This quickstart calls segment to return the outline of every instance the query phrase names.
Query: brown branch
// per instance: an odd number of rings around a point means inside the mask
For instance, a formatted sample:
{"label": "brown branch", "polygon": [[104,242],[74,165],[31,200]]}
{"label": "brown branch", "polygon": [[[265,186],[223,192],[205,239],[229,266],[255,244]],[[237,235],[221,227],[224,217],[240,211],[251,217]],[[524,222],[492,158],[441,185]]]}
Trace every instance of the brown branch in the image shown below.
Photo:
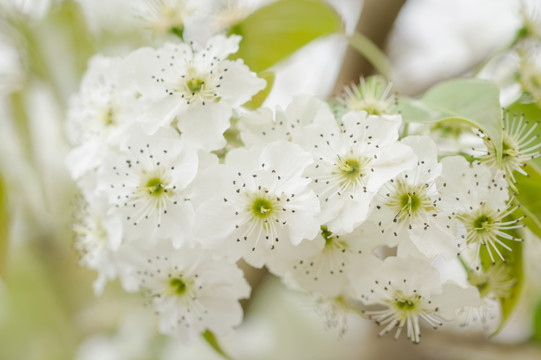
{"label": "brown branch", "polygon": [[[406,1],[407,0],[365,0],[356,31],[361,33],[367,37],[380,48],[384,48],[387,37],[399,12]],[[352,47],[348,47],[342,66],[341,70],[337,78],[333,94],[338,94],[342,92],[344,87],[354,82],[358,82],[360,76],[366,76],[374,73],[374,69],[370,63]]]}

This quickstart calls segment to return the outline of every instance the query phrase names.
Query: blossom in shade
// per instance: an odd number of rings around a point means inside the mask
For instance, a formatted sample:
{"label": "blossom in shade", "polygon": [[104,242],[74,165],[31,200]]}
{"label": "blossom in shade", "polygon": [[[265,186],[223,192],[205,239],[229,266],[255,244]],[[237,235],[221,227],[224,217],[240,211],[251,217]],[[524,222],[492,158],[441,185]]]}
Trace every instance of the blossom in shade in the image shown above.
{"label": "blossom in shade", "polygon": [[67,131],[68,137],[74,148],[68,156],[68,166],[74,178],[78,179],[84,174],[96,168],[101,164],[108,145],[117,144],[125,137],[124,133],[129,126],[134,123],[138,109],[136,99],[136,90],[123,80],[120,69],[124,66],[122,59],[106,57],[102,55],[96,55],[89,60],[88,69],[82,80],[79,92],[71,98],[67,115]]}
{"label": "blossom in shade", "polygon": [[249,296],[250,288],[244,277],[243,272],[233,263],[213,257],[199,247],[182,246],[178,249],[173,248],[166,240],[150,248],[146,246],[137,247],[133,246],[124,255],[124,265],[133,267],[133,276],[139,280],[140,287],[151,299],[159,319],[160,332],[185,339],[194,338],[208,329],[219,336],[228,335],[234,326],[240,324],[242,317],[242,309],[238,301]]}
{"label": "blossom in shade", "polygon": [[311,241],[314,247],[311,251],[306,251],[302,257],[280,262],[278,266],[274,265],[269,267],[272,272],[281,276],[283,280],[291,287],[326,297],[334,297],[348,294],[350,290],[350,278],[356,263],[362,263],[366,257],[371,256],[371,242],[366,238],[375,235],[366,232],[364,228],[360,227],[351,233],[340,235],[332,233],[327,227],[323,225],[319,234],[315,239]]}
{"label": "blossom in shade", "polygon": [[80,253],[80,264],[98,272],[98,276],[93,285],[95,293],[99,296],[102,292],[107,281],[115,279],[118,274],[115,257],[115,253],[121,245],[120,220],[118,217],[106,217],[94,206],[81,199],[79,207],[76,214],[76,221],[72,224],[72,229],[75,235],[75,247]]}
{"label": "blossom in shade", "polygon": [[469,305],[473,306],[479,303],[477,290],[473,287],[462,288],[454,283],[442,283],[438,271],[427,262],[420,259],[408,257],[404,258],[396,257],[389,257],[382,261],[373,258],[371,262],[365,262],[362,268],[363,274],[354,285],[357,291],[357,297],[367,307],[364,312],[367,316],[383,327],[379,334],[381,336],[396,329],[394,338],[398,338],[404,329],[408,338],[415,343],[419,343],[421,335],[421,321],[436,329],[445,321],[456,319],[456,310]]}

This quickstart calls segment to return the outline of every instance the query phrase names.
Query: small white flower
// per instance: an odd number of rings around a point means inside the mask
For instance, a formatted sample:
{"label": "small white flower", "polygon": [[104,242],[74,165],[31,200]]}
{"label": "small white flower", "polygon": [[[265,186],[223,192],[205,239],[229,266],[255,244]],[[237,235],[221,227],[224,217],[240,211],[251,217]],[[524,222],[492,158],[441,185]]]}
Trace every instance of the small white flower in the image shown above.
{"label": "small white flower", "polygon": [[375,235],[365,232],[362,227],[349,234],[340,235],[334,234],[328,230],[326,226],[321,226],[320,234],[312,241],[313,247],[312,251],[307,251],[304,256],[286,261],[282,261],[278,270],[271,265],[270,269],[274,274],[278,273],[289,286],[327,297],[335,297],[349,293],[350,279],[355,263],[363,262],[366,256],[370,256],[370,242],[365,238]]}
{"label": "small white flower", "polygon": [[295,256],[295,249],[303,239],[312,240],[317,234],[320,228],[316,217],[319,211],[319,203],[314,193],[308,189],[309,180],[300,175],[312,161],[311,156],[296,145],[280,141],[268,145],[259,152],[255,149],[247,150],[236,150],[229,153],[226,162],[229,166],[219,166],[206,176],[212,176],[213,188],[207,188],[208,180],[199,182],[201,193],[207,192],[210,199],[197,208],[195,233],[199,240],[207,246],[227,254],[235,260],[242,256],[253,266],[260,267],[278,252],[282,256]]}
{"label": "small white flower", "polygon": [[338,113],[365,111],[370,115],[388,115],[397,113],[394,109],[395,103],[395,95],[391,92],[392,84],[387,82],[382,76],[377,75],[366,78],[361,77],[359,85],[354,85],[345,88],[344,93],[337,97],[338,107],[337,106]]}
{"label": "small white flower", "polygon": [[103,158],[107,145],[112,144],[118,144],[123,137],[127,127],[133,124],[138,109],[135,89],[124,82],[120,73],[123,63],[120,58],[111,58],[100,55],[96,55],[89,60],[88,68],[81,82],[80,90],[71,100],[67,115],[67,133],[70,141],[75,147],[68,156],[68,165],[74,178],[77,179],[91,170],[99,166]]}
{"label": "small white flower", "polygon": [[400,116],[368,116],[365,111],[345,114],[340,127],[332,116],[308,126],[293,139],[305,149],[313,154],[314,162],[306,171],[306,175],[313,179],[312,187],[320,199],[322,206],[320,223],[327,225],[332,232],[350,232],[367,217],[371,200],[384,183],[404,170],[410,169],[415,165],[416,156],[409,146],[398,142],[398,131],[402,123]]}
{"label": "small white flower", "polygon": [[459,233],[464,241],[465,247],[473,251],[473,255],[479,262],[479,253],[481,246],[486,246],[490,257],[494,261],[493,250],[503,260],[503,256],[498,247],[510,250],[509,246],[505,244],[503,240],[521,241],[505,231],[522,227],[520,219],[512,220],[506,220],[507,215],[511,214],[516,208],[510,201],[506,179],[503,173],[499,172],[494,176],[490,168],[477,161],[469,164],[462,156],[453,156],[442,160],[443,170],[442,175],[438,180],[438,187],[442,200],[440,206],[445,208],[446,213],[460,221]]}
{"label": "small white flower", "polygon": [[76,214],[76,220],[72,226],[72,229],[75,235],[75,247],[81,255],[80,264],[90,269],[98,271],[98,277],[93,284],[95,293],[100,296],[107,281],[115,279],[118,274],[116,263],[115,254],[121,243],[121,226],[119,217],[106,217],[91,204],[85,203],[78,210]]}
{"label": "small white flower", "polygon": [[408,339],[415,343],[420,343],[421,330],[420,325],[421,319],[435,329],[442,325],[442,320],[450,320],[454,318],[456,310],[466,305],[477,304],[474,288],[463,288],[452,283],[442,284],[437,270],[422,260],[410,257],[406,258],[388,257],[382,262],[378,260],[365,264],[362,269],[366,272],[357,282],[358,297],[368,308],[364,313],[370,318],[375,320],[377,324],[384,326],[379,335],[384,335],[396,328],[395,338],[399,337],[405,327]]}
{"label": "small white flower", "polygon": [[487,155],[481,159],[486,164],[496,169],[501,168],[505,173],[505,175],[510,182],[510,186],[515,187],[516,180],[513,173],[516,171],[527,177],[527,173],[523,169],[527,162],[541,155],[539,139],[539,135],[533,133],[537,127],[538,122],[531,125],[525,120],[523,115],[519,116],[515,114],[512,116],[506,111],[504,115],[503,140],[502,147],[503,145],[501,164],[499,166],[496,154],[495,145],[489,138],[484,137],[485,144],[487,148]]}
{"label": "small white flower", "polygon": [[140,19],[144,28],[159,36],[169,33],[182,36],[187,19],[194,13],[196,9],[193,5],[190,0],[140,0],[136,5],[135,9],[136,17]]}
{"label": "small white flower", "polygon": [[348,304],[347,299],[340,296],[339,297],[324,299],[326,298],[316,298],[316,306],[315,311],[324,321],[325,330],[330,331],[336,331],[338,339],[342,339],[348,330],[348,316],[353,308]]}
{"label": "small white flower", "polygon": [[189,247],[184,245],[178,249],[173,248],[165,243],[159,242],[156,246],[137,249],[133,246],[125,255],[125,265],[133,267],[134,275],[140,282],[140,287],[151,297],[155,308],[160,317],[159,327],[162,333],[178,336],[184,339],[188,339],[198,336],[206,330],[210,330],[219,336],[228,335],[234,326],[239,325],[242,319],[242,309],[238,301],[249,296],[250,288],[245,279],[242,271],[234,264],[211,256],[198,247]]}
{"label": "small white flower", "polygon": [[541,6],[539,6],[539,2],[535,0],[521,0],[520,5],[520,14],[523,20],[525,33],[530,36],[541,39]]}
{"label": "small white flower", "polygon": [[228,56],[238,50],[239,36],[224,37],[220,35],[210,39],[204,48],[186,44],[167,44],[160,49],[142,48],[131,54],[128,59],[130,65],[127,71],[133,78],[142,96],[142,100],[150,103],[143,118],[148,131],[152,133],[162,126],[167,126],[174,121],[186,141],[199,148],[207,150],[216,150],[226,145],[222,134],[228,128],[233,109],[240,106],[265,87],[265,81],[259,78],[240,60],[235,61],[227,60]]}
{"label": "small white flower", "polygon": [[441,215],[437,205],[439,194],[435,181],[441,171],[441,166],[437,160],[437,146],[429,137],[411,136],[401,141],[413,149],[418,158],[417,166],[398,175],[395,179],[391,179],[380,191],[373,204],[374,210],[368,220],[378,225],[381,231],[382,244],[390,246],[409,247],[411,242],[417,250],[425,256],[431,258],[441,254],[448,258],[454,257],[457,252],[456,236],[448,218]]}
{"label": "small white flower", "polygon": [[255,5],[253,0],[208,0],[210,8],[209,14],[208,16],[210,20],[213,32],[218,33],[225,30],[226,31],[230,29],[235,25],[239,23],[251,13],[254,9]]}
{"label": "small white flower", "polygon": [[285,110],[279,108],[274,112],[267,108],[261,108],[256,111],[247,113],[239,119],[238,126],[243,143],[247,146],[258,146],[280,140],[292,141],[294,137],[302,137],[305,128],[308,124],[323,122],[328,123],[331,118],[334,122],[334,117],[328,104],[313,96],[304,95],[300,95],[293,98]]}
{"label": "small white flower", "polygon": [[72,98],[68,114],[68,122],[67,127],[71,142],[75,145],[79,145],[89,141],[95,140],[110,142],[114,136],[124,131],[123,125],[132,121],[136,112],[132,110],[136,96],[135,88],[130,88],[123,80],[121,74],[123,63],[120,58],[113,58],[95,54],[89,61],[87,70],[82,80],[78,94]]}
{"label": "small white flower", "polygon": [[195,176],[198,164],[197,155],[194,151],[185,147],[175,129],[161,129],[151,137],[142,133],[137,128],[133,128],[123,148],[118,152],[111,151],[98,174],[98,190],[107,196],[110,204],[109,212],[122,215],[124,236],[131,238],[146,237],[152,242],[158,236],[171,239],[177,246],[182,242],[189,241],[193,219],[193,210],[190,203],[185,197],[185,190]]}
{"label": "small white flower", "polygon": [[460,310],[458,313],[462,326],[471,326],[479,322],[487,331],[490,327],[497,326],[496,321],[499,317],[500,307],[498,306],[500,299],[509,298],[512,294],[517,283],[515,278],[513,278],[509,271],[509,266],[505,263],[500,263],[489,266],[485,272],[480,269],[474,270],[470,270],[468,274],[468,282],[477,288],[481,301],[481,305],[474,307],[466,307]]}

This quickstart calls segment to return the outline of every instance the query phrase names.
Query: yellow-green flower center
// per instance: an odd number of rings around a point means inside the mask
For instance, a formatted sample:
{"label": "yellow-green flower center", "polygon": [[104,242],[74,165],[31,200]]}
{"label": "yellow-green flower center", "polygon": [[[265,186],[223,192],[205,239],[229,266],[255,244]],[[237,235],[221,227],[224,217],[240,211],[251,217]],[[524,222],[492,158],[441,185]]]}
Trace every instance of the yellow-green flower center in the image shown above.
{"label": "yellow-green flower center", "polygon": [[264,219],[268,217],[272,214],[273,208],[273,204],[268,199],[262,198],[256,198],[253,202],[251,209],[254,216],[261,219]]}
{"label": "yellow-green flower center", "polygon": [[149,194],[153,196],[161,196],[165,191],[166,193],[165,186],[160,178],[156,177],[155,177],[148,180],[145,186]]}
{"label": "yellow-green flower center", "polygon": [[423,184],[417,185],[413,185],[407,184],[401,181],[397,181],[395,190],[386,205],[390,207],[396,211],[395,220],[396,221],[402,222],[407,220],[412,221],[412,220],[426,215],[430,212],[435,210],[433,203],[431,201],[427,191],[427,187]]}
{"label": "yellow-green flower center", "polygon": [[103,116],[103,121],[105,126],[111,126],[116,124],[116,113],[115,109],[111,106],[109,106],[106,110]]}
{"label": "yellow-green flower center", "polygon": [[201,79],[193,78],[187,82],[187,86],[189,90],[193,93],[198,93],[202,88],[204,84],[204,83]]}
{"label": "yellow-green flower center", "polygon": [[169,280],[169,285],[172,292],[174,294],[181,296],[186,292],[187,288],[187,286],[185,282],[180,278],[173,278]]}
{"label": "yellow-green flower center", "polygon": [[397,316],[400,320],[406,319],[409,316],[414,315],[418,313],[423,311],[421,308],[421,298],[419,294],[415,294],[408,296],[404,294],[401,290],[397,290],[395,294],[394,299],[392,302],[392,306],[395,308]]}

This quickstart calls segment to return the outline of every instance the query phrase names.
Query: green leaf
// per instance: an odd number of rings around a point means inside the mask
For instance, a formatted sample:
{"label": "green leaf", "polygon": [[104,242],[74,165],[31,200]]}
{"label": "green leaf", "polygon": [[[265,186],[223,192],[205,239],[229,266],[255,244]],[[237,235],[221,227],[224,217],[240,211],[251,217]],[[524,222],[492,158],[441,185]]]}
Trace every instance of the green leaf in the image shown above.
{"label": "green leaf", "polygon": [[239,50],[232,58],[242,58],[251,70],[259,73],[286,58],[311,41],[322,36],[343,31],[342,21],[340,17],[332,7],[324,1],[318,0],[279,0],[257,10],[232,28],[230,32],[243,36]]}
{"label": "green leaf", "polygon": [[397,106],[405,122],[430,123],[435,123],[443,121],[455,121],[467,123],[480,129],[491,138],[495,145],[498,157],[501,158],[502,148],[502,121],[498,86],[494,83],[478,79],[468,78],[470,79],[456,79],[440,83],[429,89],[419,100],[403,97],[399,97]]}
{"label": "green leaf", "polygon": [[229,355],[225,353],[223,349],[220,346],[216,337],[213,332],[207,329],[203,334],[202,332],[202,336],[209,345],[218,353],[223,357],[228,360],[233,360]]}
{"label": "green leaf", "polygon": [[258,93],[252,97],[252,99],[244,104],[244,107],[250,110],[254,110],[260,107],[263,103],[269,94],[271,90],[274,83],[275,78],[275,74],[272,72],[263,72],[257,75],[261,78],[266,80],[266,87]]}
{"label": "green leaf", "polygon": [[516,198],[521,206],[521,211],[527,216],[523,222],[534,234],[541,238],[541,197],[538,195],[541,194],[541,172],[538,167],[531,163],[523,168],[528,174],[528,177],[516,172],[515,176],[517,190]]}
{"label": "green leaf", "polygon": [[392,67],[390,62],[384,53],[368,38],[361,33],[355,32],[348,38],[349,44],[368,60],[377,71],[389,80],[391,72]]}
{"label": "green leaf", "polygon": [[0,178],[0,276],[3,276],[4,272],[5,264],[7,258],[8,240],[9,240],[8,235],[9,235],[8,228],[9,220],[8,222],[7,200],[5,192],[5,187],[1,177]]}
{"label": "green leaf", "polygon": [[[510,247],[511,251],[500,248],[505,259],[504,263],[499,257],[495,257],[495,264],[493,264],[488,253],[486,246],[482,246],[480,254],[482,266],[485,272],[489,267],[500,264],[505,267],[508,272],[509,277],[515,281],[513,287],[507,296],[499,298],[501,305],[501,320],[499,326],[490,336],[495,336],[503,329],[509,319],[517,304],[520,296],[524,280],[523,257],[523,241],[505,241],[506,245]],[[521,233],[516,229],[508,231],[513,237],[522,238]],[[505,221],[516,219],[516,216],[508,216]]]}
{"label": "green leaf", "polygon": [[533,336],[536,341],[540,343],[541,343],[541,298],[537,303],[535,309],[534,309],[533,330]]}

